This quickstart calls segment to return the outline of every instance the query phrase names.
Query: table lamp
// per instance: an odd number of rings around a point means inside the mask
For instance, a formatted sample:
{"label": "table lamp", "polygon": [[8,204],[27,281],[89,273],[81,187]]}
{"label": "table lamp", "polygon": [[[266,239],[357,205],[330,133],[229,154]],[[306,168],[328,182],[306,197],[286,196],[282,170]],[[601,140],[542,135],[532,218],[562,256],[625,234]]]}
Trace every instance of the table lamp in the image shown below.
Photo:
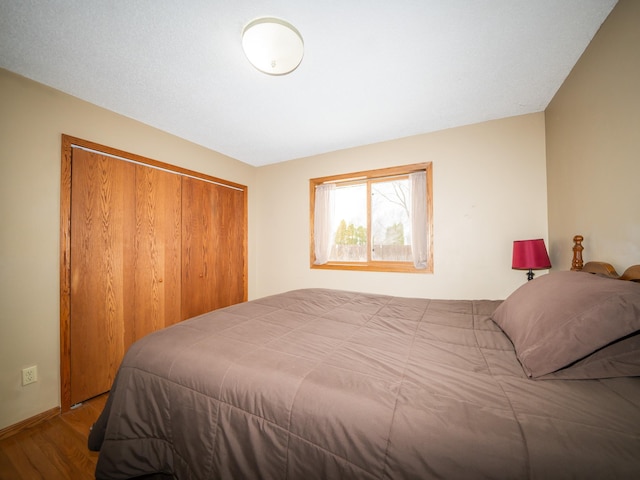
{"label": "table lamp", "polygon": [[520,240],[514,241],[513,248],[512,269],[528,270],[527,277],[529,282],[534,276],[533,269],[546,269],[551,267],[551,263],[543,239],[533,239],[531,240]]}

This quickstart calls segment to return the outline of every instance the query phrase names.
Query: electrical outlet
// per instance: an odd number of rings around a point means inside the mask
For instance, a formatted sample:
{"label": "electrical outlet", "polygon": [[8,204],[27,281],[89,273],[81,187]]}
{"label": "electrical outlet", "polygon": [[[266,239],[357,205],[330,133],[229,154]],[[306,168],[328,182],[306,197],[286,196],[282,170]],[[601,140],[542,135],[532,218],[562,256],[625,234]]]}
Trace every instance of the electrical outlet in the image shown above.
{"label": "electrical outlet", "polygon": [[22,385],[24,386],[33,383],[37,381],[37,366],[33,366],[25,368],[22,371]]}

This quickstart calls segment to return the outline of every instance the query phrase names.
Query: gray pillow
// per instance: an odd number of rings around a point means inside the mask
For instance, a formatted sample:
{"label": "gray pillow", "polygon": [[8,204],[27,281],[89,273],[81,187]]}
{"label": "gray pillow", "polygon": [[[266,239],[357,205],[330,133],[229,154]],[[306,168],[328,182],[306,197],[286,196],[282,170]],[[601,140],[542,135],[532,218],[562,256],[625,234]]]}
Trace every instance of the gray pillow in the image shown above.
{"label": "gray pillow", "polygon": [[617,341],[566,367],[538,378],[545,379],[590,379],[635,376],[640,376],[640,332]]}
{"label": "gray pillow", "polygon": [[[640,330],[640,284],[597,276],[589,273],[565,271],[543,275],[521,286],[498,307],[492,317],[512,341],[518,358],[528,376],[536,378],[554,372],[582,361],[576,378],[596,378],[604,363],[608,363],[609,353],[617,358],[628,358],[640,355],[635,341],[627,341],[615,346],[618,341],[626,339]],[[598,351],[598,355],[589,362],[584,361],[590,355]],[[569,374],[565,373],[563,378],[569,378]]]}

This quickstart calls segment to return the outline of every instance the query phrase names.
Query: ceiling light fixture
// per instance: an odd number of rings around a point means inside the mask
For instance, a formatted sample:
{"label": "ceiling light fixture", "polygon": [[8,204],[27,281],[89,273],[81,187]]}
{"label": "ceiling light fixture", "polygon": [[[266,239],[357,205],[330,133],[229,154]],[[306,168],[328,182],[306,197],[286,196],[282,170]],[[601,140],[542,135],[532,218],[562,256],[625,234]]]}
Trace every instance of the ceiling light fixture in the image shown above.
{"label": "ceiling light fixture", "polygon": [[285,75],[296,69],[301,62],[304,52],[304,45],[302,37],[296,28],[286,21],[276,18],[267,17],[257,19],[251,22],[244,28],[242,36],[242,44],[245,54],[252,65],[261,72],[272,75]]}

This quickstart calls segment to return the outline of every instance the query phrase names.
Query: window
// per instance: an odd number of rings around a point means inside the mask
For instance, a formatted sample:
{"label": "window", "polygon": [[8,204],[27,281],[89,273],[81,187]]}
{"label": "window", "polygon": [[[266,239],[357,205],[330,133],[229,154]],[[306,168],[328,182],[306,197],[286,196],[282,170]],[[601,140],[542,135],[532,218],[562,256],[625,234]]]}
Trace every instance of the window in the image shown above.
{"label": "window", "polygon": [[311,211],[311,268],[432,273],[432,239],[431,162],[398,167],[310,179]]}

